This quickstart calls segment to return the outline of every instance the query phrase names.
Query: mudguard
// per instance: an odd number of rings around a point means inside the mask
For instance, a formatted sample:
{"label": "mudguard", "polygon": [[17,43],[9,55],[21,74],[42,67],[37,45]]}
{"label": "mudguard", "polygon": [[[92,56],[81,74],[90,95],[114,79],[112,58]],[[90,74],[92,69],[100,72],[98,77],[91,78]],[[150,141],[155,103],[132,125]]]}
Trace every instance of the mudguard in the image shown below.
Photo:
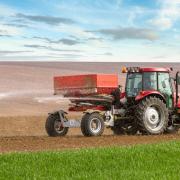
{"label": "mudguard", "polygon": [[69,113],[67,113],[67,112],[63,110],[58,110],[60,111],[55,111],[47,114],[50,114],[48,115],[53,114],[58,114],[60,118],[61,122],[62,120],[65,121],[64,115]]}
{"label": "mudguard", "polygon": [[146,97],[152,95],[160,96],[164,101],[166,101],[165,96],[164,98],[164,94],[163,96],[160,92],[152,90],[150,91],[141,91],[138,96],[136,96],[135,100],[137,101],[141,100]]}

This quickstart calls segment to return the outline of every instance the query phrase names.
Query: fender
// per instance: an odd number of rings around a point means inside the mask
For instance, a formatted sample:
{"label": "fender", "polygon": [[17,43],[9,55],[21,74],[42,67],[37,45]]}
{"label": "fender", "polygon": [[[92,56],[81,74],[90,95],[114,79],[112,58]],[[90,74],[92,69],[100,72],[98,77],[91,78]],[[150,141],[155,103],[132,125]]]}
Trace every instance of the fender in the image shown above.
{"label": "fender", "polygon": [[126,92],[122,92],[120,96],[120,99],[122,99],[126,97]]}
{"label": "fender", "polygon": [[164,94],[163,96],[160,92],[157,91],[152,90],[148,91],[140,91],[140,93],[136,96],[135,100],[137,101],[141,100],[146,97],[150,95],[160,96],[164,101],[166,101],[165,96],[164,98]]}
{"label": "fender", "polygon": [[63,110],[58,110],[60,111],[55,111],[47,114],[52,115],[50,114],[54,115],[52,114],[58,114],[60,118],[60,120],[64,120],[64,115],[67,114],[69,114]]}
{"label": "fender", "polygon": [[104,112],[100,110],[96,110],[90,109],[83,112],[85,114],[88,113],[86,114],[98,113],[102,115],[104,114]]}

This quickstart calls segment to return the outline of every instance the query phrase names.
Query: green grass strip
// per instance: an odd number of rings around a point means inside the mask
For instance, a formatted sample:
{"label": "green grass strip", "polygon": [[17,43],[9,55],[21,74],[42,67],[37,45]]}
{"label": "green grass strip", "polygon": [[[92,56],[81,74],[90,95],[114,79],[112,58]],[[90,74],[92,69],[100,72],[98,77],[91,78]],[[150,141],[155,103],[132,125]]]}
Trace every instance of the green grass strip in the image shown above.
{"label": "green grass strip", "polygon": [[180,179],[180,141],[175,141],[166,143],[147,145],[139,145],[127,147],[119,147],[99,148],[75,150],[66,150],[55,152],[46,152],[24,153],[20,153],[0,154],[0,179],[84,179],[108,179],[137,179],[139,180],[144,179],[148,180],[149,179],[155,180],[159,179],[166,180],[166,179],[173,180]]}

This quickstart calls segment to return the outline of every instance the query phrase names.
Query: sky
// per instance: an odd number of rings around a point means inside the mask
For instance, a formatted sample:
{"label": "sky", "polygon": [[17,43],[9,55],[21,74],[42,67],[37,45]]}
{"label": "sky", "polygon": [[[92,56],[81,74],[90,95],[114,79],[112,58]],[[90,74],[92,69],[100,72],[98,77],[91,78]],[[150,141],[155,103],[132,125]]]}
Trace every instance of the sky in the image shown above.
{"label": "sky", "polygon": [[180,0],[22,0],[0,0],[0,61],[86,61],[133,62],[180,62]]}

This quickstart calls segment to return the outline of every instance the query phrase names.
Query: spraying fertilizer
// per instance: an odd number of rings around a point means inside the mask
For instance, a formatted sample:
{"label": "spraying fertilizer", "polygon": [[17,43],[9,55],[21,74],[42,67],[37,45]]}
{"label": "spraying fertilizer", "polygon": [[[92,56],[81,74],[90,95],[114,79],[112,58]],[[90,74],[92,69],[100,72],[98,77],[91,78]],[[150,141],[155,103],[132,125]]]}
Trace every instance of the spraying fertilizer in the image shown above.
{"label": "spraying fertilizer", "polygon": [[50,94],[48,95],[52,94],[52,91],[50,90],[44,90],[38,89],[40,90],[15,90],[7,92],[0,92],[0,99],[9,98],[16,97],[31,96],[31,97],[34,96],[38,95],[39,93],[39,95]]}

